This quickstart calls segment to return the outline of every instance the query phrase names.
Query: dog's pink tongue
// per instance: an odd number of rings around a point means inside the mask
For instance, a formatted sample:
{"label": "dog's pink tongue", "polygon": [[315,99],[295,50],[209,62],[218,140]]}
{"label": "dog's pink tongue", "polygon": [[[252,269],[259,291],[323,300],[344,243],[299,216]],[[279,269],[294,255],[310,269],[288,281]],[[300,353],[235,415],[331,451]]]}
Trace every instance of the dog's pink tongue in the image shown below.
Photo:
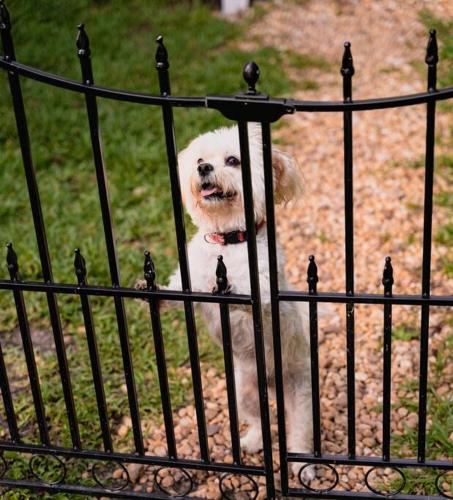
{"label": "dog's pink tongue", "polygon": [[215,193],[216,193],[221,191],[216,187],[212,187],[214,188],[206,189],[202,189],[201,191],[201,195],[204,197],[211,195]]}

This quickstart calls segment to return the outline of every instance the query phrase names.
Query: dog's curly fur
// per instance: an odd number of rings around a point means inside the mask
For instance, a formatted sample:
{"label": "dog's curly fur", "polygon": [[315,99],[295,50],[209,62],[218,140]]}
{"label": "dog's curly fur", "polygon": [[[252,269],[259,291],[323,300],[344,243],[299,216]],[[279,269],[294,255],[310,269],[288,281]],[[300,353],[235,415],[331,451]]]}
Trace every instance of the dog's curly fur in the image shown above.
{"label": "dog's curly fur", "polygon": [[[232,293],[250,294],[250,282],[246,242],[221,246],[207,242],[205,238],[206,233],[245,230],[239,141],[237,127],[219,129],[197,137],[179,155],[179,173],[184,204],[198,230],[188,246],[188,256],[193,290],[207,292],[215,287],[215,272],[218,255],[222,253]],[[288,444],[289,452],[310,452],[312,445],[312,430],[310,364],[306,306],[295,302],[280,302],[280,321]],[[242,447],[249,452],[257,452],[262,446],[262,441],[252,315],[250,307],[230,306],[230,318],[239,414],[240,418],[249,423],[249,430],[241,440]],[[257,245],[265,350],[269,387],[272,392],[274,381],[274,371],[267,232],[265,224],[257,231]],[[301,194],[302,185],[300,173],[293,158],[273,147],[273,170],[276,203],[286,202]],[[256,224],[264,221],[266,216],[264,179],[262,155],[261,128],[251,123],[249,127],[249,147]],[[221,345],[222,338],[219,309],[216,304],[203,303],[199,305],[212,339]],[[282,248],[277,247],[279,287],[287,290],[291,288],[284,276],[284,256]],[[168,289],[181,290],[180,272],[178,268],[171,277]],[[304,468],[305,480],[313,477],[312,468]],[[292,470],[297,474],[302,464],[295,463]]]}

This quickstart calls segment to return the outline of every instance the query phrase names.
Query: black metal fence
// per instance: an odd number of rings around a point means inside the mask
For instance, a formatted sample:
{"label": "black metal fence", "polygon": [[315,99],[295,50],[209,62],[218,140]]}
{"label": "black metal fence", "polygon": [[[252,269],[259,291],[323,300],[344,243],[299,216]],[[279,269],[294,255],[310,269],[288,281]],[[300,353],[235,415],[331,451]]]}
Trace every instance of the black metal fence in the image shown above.
{"label": "black metal fence", "polygon": [[[439,470],[436,482],[439,495],[448,496],[439,486],[442,476],[453,469],[452,461],[426,460],[427,389],[430,307],[453,306],[453,296],[434,296],[430,293],[431,245],[436,101],[453,98],[453,88],[436,89],[437,46],[435,30],[430,32],[426,58],[428,69],[428,92],[398,97],[352,101],[353,62],[349,43],[345,44],[341,73],[343,77],[343,102],[320,102],[273,98],[256,91],[259,68],[250,62],[243,71],[249,90],[232,96],[176,97],[171,95],[168,56],[161,36],[157,40],[156,64],[160,87],[160,95],[122,91],[94,85],[89,42],[83,25],[79,26],[77,45],[83,81],[77,82],[32,68],[16,61],[9,14],[4,3],[0,0],[0,29],[4,55],[0,62],[8,77],[43,276],[41,283],[21,280],[16,254],[11,243],[6,251],[10,280],[0,280],[0,289],[13,292],[41,442],[34,444],[25,443],[19,431],[5,363],[0,349],[0,385],[10,438],[0,442],[0,450],[31,454],[30,469],[34,478],[13,479],[8,477],[8,461],[1,455],[0,486],[54,492],[123,498],[168,498],[164,487],[159,485],[154,493],[140,493],[125,489],[128,481],[114,487],[104,483],[97,471],[99,463],[114,461],[128,474],[124,464],[135,463],[183,469],[189,481],[186,496],[194,486],[187,469],[213,471],[220,474],[219,493],[226,498],[235,498],[223,484],[227,474],[243,474],[250,477],[264,476],[266,480],[266,498],[277,498],[274,478],[262,324],[247,122],[261,123],[265,183],[275,374],[278,415],[281,495],[338,498],[347,497],[370,498],[381,493],[407,500],[415,495],[401,494],[404,482],[395,491],[380,493],[365,479],[368,493],[347,492],[336,489],[339,479],[335,465],[367,466],[373,468],[392,467],[404,479],[404,468],[426,467]],[[354,291],[353,194],[353,112],[408,106],[417,104],[427,105],[422,295],[396,295],[392,294],[393,272],[390,258],[386,259],[383,275],[384,294],[359,294]],[[310,256],[307,276],[308,292],[279,290],[277,276],[276,238],[272,172],[271,123],[296,112],[342,112],[344,124],[345,270],[345,293],[317,293],[317,269],[314,257]],[[87,113],[112,286],[93,286],[87,283],[84,257],[77,249],[74,263],[77,283],[55,283],[53,276],[21,89],[21,78],[29,78],[45,84],[84,94]],[[97,98],[104,98],[162,107],[182,285],[182,291],[157,290],[152,257],[146,252],[144,268],[147,290],[121,287],[99,130]],[[177,156],[172,109],[176,107],[214,108],[238,125],[240,143],[251,289],[250,295],[226,294],[227,270],[220,258],[217,270],[219,294],[192,292],[186,248],[186,236],[177,166]],[[279,305],[283,301],[301,301],[309,303],[313,426],[313,453],[288,453],[286,444]],[[390,454],[391,432],[390,422],[392,305],[420,306],[421,318],[418,424],[418,454],[416,459],[395,458]],[[355,417],[354,304],[375,304],[383,306],[383,417],[382,457],[358,456],[356,452]],[[347,323],[347,455],[327,455],[322,453],[318,356],[317,307],[318,302],[345,303]],[[233,463],[219,463],[211,461],[208,445],[199,357],[193,307],[194,302],[218,303],[221,315],[231,434]],[[182,302],[184,304],[201,460],[178,458],[158,304],[163,299]],[[145,452],[124,304],[124,298],[141,298],[149,302],[167,443],[168,456],[148,456]],[[229,305],[247,305],[252,307],[264,454],[264,466],[245,465],[241,459],[229,321]],[[114,301],[135,446],[134,454],[114,451],[108,421],[102,375],[90,302],[90,296],[112,297]],[[84,319],[104,451],[84,449],[81,442],[57,299],[58,294],[79,295]],[[73,448],[58,447],[50,440],[23,292],[40,292],[46,295]],[[322,464],[331,470],[335,480],[325,491],[303,483],[297,488],[289,488],[288,464],[292,462]],[[65,459],[89,459],[95,464],[90,470],[98,486],[90,487],[65,483],[66,470]],[[55,482],[48,482],[39,474],[39,461],[50,456],[61,473]],[[251,499],[259,494],[255,481]]]}

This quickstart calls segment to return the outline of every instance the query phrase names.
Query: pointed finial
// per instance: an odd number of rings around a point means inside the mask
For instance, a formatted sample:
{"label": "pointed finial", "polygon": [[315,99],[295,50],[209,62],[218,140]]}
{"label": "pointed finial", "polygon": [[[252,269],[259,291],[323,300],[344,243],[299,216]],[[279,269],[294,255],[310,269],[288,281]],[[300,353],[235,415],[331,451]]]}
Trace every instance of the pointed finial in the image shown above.
{"label": "pointed finial", "polygon": [[429,37],[426,52],[425,62],[429,65],[433,65],[437,64],[439,60],[438,55],[438,48],[436,34],[436,30],[432,28],[429,32]]}
{"label": "pointed finial", "polygon": [[429,92],[433,92],[436,90],[437,80],[437,64],[439,59],[438,54],[438,48],[436,36],[436,30],[432,29],[429,33],[429,37],[426,52],[425,61],[428,66],[427,85]]}
{"label": "pointed finial", "polygon": [[344,50],[342,59],[341,74],[344,76],[348,76],[352,77],[354,74],[355,70],[354,70],[352,54],[351,49],[351,43],[347,41],[347,42],[344,43]]}
{"label": "pointed finial", "polygon": [[4,0],[0,0],[0,29],[3,30],[7,30],[11,29],[10,15],[8,10],[6,6],[3,1]]}
{"label": "pointed finial", "polygon": [[260,74],[260,70],[258,66],[254,61],[249,61],[251,62],[246,63],[243,69],[243,77],[248,86],[247,94],[254,95],[258,93],[256,89],[256,84],[259,78]]}
{"label": "pointed finial", "polygon": [[81,57],[89,57],[91,54],[89,39],[87,34],[83,23],[78,25],[78,34],[76,42],[76,45],[78,49],[78,55]]}
{"label": "pointed finial", "polygon": [[223,261],[223,255],[219,255],[217,261],[218,259],[216,270],[216,285],[217,285],[213,291],[219,294],[226,294],[229,290],[227,275],[227,269]]}
{"label": "pointed finial", "polygon": [[343,97],[345,101],[351,101],[352,97],[352,76],[354,75],[355,71],[353,64],[353,60],[351,50],[351,46],[350,42],[344,42],[344,51],[342,59],[341,72],[343,79]]}
{"label": "pointed finial", "polygon": [[309,258],[309,264],[307,270],[307,282],[309,286],[309,293],[312,294],[316,294],[317,292],[317,283],[319,280],[317,272],[317,266],[316,264],[314,255],[310,255]]}
{"label": "pointed finial", "polygon": [[87,273],[85,260],[81,253],[79,248],[76,248],[75,251],[74,265],[75,271],[78,281],[79,284],[86,284],[86,277]]}
{"label": "pointed finial", "polygon": [[392,295],[392,286],[394,282],[393,273],[393,268],[391,263],[391,259],[388,255],[385,260],[385,264],[383,272],[382,284],[384,285],[384,293],[387,297]]}
{"label": "pointed finial", "polygon": [[163,42],[163,36],[159,35],[156,39],[157,46],[156,51],[155,59],[156,61],[156,68],[159,69],[168,69],[169,67],[168,57],[168,53],[166,48]]}
{"label": "pointed finial", "polygon": [[144,253],[144,266],[143,268],[144,272],[144,276],[147,286],[149,290],[156,290],[157,288],[155,283],[156,275],[155,268],[150,252],[146,250]]}
{"label": "pointed finial", "polygon": [[8,270],[10,274],[11,280],[16,281],[20,280],[18,261],[16,252],[14,251],[12,243],[8,243],[7,246],[7,262]]}

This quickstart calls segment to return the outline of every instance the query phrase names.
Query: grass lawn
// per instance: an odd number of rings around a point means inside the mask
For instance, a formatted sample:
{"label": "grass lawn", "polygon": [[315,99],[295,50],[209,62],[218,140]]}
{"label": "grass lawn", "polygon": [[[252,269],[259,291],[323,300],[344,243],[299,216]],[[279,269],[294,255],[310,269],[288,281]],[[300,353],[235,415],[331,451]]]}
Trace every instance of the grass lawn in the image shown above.
{"label": "grass lawn", "polygon": [[[327,71],[328,65],[319,58],[278,52],[275,48],[263,46],[253,54],[238,49],[236,43],[247,36],[247,27],[262,11],[257,6],[248,18],[234,23],[220,18],[199,3],[134,0],[125,1],[51,0],[44,1],[8,0],[17,57],[23,63],[75,79],[81,78],[75,44],[77,23],[84,22],[91,41],[95,82],[106,86],[158,93],[157,75],[154,66],[155,37],[162,33],[170,55],[172,92],[181,95],[204,95],[208,93],[233,93],[244,88],[241,66],[252,57],[260,64],[262,75],[261,88],[273,95],[288,95],[296,85],[286,75],[285,68],[296,69],[301,77],[297,84],[301,88],[313,88],[313,82],[303,77],[304,68],[316,66]],[[83,96],[24,80],[22,84],[55,281],[74,283],[73,250],[79,246],[86,259],[91,284],[109,284],[107,260],[84,101]],[[177,260],[176,245],[160,108],[102,100],[99,109],[122,284],[131,287],[142,274],[143,249],[151,250],[157,269],[159,282],[165,283]],[[42,276],[7,81],[5,74],[0,80],[0,232],[2,245],[12,241],[18,255],[22,277],[26,280],[41,280]],[[87,448],[102,448],[82,315],[78,297],[58,296],[83,445]],[[52,442],[69,447],[70,438],[45,296],[28,292],[25,296]],[[0,290],[0,338],[9,372],[19,427],[25,441],[38,443],[38,435],[12,294]],[[111,427],[115,429],[124,415],[129,414],[113,303],[111,299],[91,298],[103,372]],[[135,301],[126,301],[132,352],[142,420],[160,418],[159,392],[148,311]],[[173,405],[176,409],[191,395],[190,382],[178,376],[178,369],[188,363],[188,350],[182,313],[170,311],[163,319]],[[175,110],[176,136],[180,148],[199,133],[227,123],[217,112],[202,110]],[[213,346],[200,324],[199,339],[201,360],[221,365],[221,352]],[[130,433],[122,438],[115,437],[116,449],[132,450],[132,437]],[[10,477],[24,477],[26,464],[18,458],[9,473]],[[68,481],[79,481],[80,465],[68,466]],[[3,406],[0,411],[1,435],[7,436]],[[0,268],[0,278],[9,278],[5,262]],[[4,492],[7,498],[23,498],[22,493]]]}

